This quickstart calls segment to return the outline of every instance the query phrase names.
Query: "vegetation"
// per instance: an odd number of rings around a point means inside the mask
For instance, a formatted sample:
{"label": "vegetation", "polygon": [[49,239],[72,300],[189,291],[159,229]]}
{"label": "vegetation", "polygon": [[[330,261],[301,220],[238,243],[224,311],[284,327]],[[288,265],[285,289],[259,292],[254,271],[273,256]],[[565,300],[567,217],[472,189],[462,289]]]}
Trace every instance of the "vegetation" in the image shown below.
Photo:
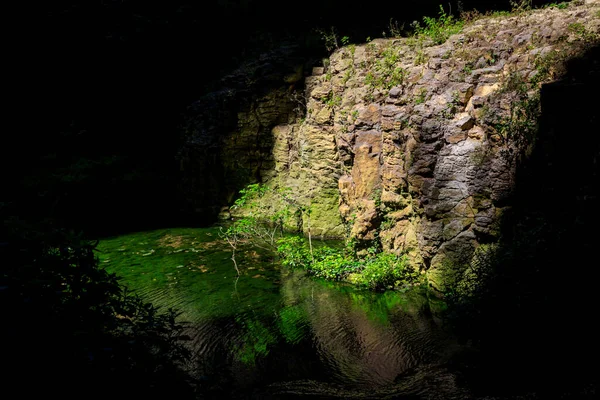
{"label": "vegetation", "polygon": [[338,95],[334,95],[331,91],[327,96],[321,99],[328,107],[332,108],[338,106],[340,106],[342,102],[342,97]]}
{"label": "vegetation", "polygon": [[[297,213],[302,211],[302,207],[296,207],[293,211],[289,204],[293,203],[289,190],[280,190],[276,191],[267,186],[259,184],[251,184],[240,191],[240,197],[233,203],[232,210],[238,210],[244,208],[246,212],[244,216],[238,219],[226,229],[221,228],[221,235],[228,243],[232,250],[232,261],[239,276],[240,273],[236,259],[236,252],[240,243],[253,239],[253,244],[265,250],[274,250],[277,246],[277,240],[283,233],[285,227],[290,224],[291,220],[297,218]],[[278,201],[273,204],[273,200]]]}
{"label": "vegetation", "polygon": [[[421,275],[410,266],[406,257],[381,252],[378,246],[373,246],[362,256],[358,256],[352,240],[348,239],[343,249],[322,245],[314,247],[310,233],[310,207],[304,206],[289,188],[275,189],[259,184],[252,184],[240,192],[241,196],[234,204],[233,209],[245,208],[246,214],[237,220],[225,230],[221,229],[221,234],[228,242],[232,250],[232,260],[238,274],[240,273],[236,259],[236,252],[240,243],[248,241],[279,256],[282,265],[291,268],[301,268],[318,277],[336,281],[345,280],[362,287],[377,290],[396,288],[419,283]],[[285,230],[299,231],[298,218],[306,220],[309,231],[308,240],[296,236],[285,235]]]}
{"label": "vegetation", "polygon": [[415,62],[415,65],[421,65],[426,64],[428,60],[428,56],[426,55],[425,54],[422,49],[419,49],[416,54],[414,62]]}
{"label": "vegetation", "polygon": [[336,30],[332,25],[328,30],[322,29],[316,29],[316,31],[319,35],[328,52],[330,53],[340,47],[340,42],[343,46],[349,44],[349,37],[345,36],[340,39]]}
{"label": "vegetation", "polygon": [[511,73],[504,83],[500,90],[505,93],[509,93],[512,97],[507,115],[491,115],[485,107],[481,116],[496,130],[504,144],[511,148],[503,153],[508,157],[521,157],[528,154],[535,144],[538,130],[538,123],[541,113],[540,84],[558,78],[565,73],[567,60],[573,59],[590,47],[597,37],[594,33],[587,30],[583,24],[574,23],[569,26],[569,30],[578,36],[579,41],[575,44],[571,44],[538,56],[535,60],[535,73],[526,78],[517,72]]}
{"label": "vegetation", "polygon": [[421,283],[421,275],[410,266],[405,256],[399,256],[389,253],[380,252],[371,248],[366,257],[358,258],[350,241],[344,249],[336,249],[326,246],[321,247],[315,250],[312,256],[305,240],[296,236],[279,238],[277,251],[282,261],[282,265],[293,268],[304,268],[312,275],[334,281],[346,280],[360,287],[376,290],[382,290],[403,287]]}
{"label": "vegetation", "polygon": [[[176,73],[179,84],[174,85],[165,78],[153,81],[156,86],[149,87],[145,74],[123,95],[121,88],[130,78],[120,69],[99,82],[100,94],[80,83],[104,68],[100,63],[97,70],[82,69],[75,80],[65,66],[85,64],[70,50],[101,36],[102,49],[114,49],[113,43],[124,43],[124,60],[105,50],[100,55],[109,64],[118,59],[131,71],[143,70],[149,56],[169,48],[176,31],[182,40],[175,49],[186,49],[196,37],[208,37],[207,30],[195,35],[180,23],[179,8],[168,6],[178,12],[164,19],[161,11],[149,23],[132,7],[131,18],[103,11],[111,16],[111,31],[98,36],[98,31],[86,31],[77,44],[70,42],[81,24],[81,6],[65,12],[48,12],[47,35],[40,35],[41,45],[68,42],[59,54],[68,56],[52,70],[61,71],[51,88],[61,88],[72,102],[50,107],[39,121],[44,121],[43,136],[22,136],[18,145],[5,147],[24,151],[8,161],[6,171],[17,171],[26,159],[25,170],[32,170],[23,199],[45,198],[39,203],[27,200],[22,215],[38,213],[36,221],[25,221],[12,213],[1,213],[5,224],[0,240],[1,258],[0,293],[3,328],[1,334],[3,362],[11,371],[5,377],[5,393],[17,388],[25,399],[36,385],[44,395],[78,398],[91,391],[105,396],[124,395],[149,398],[171,396],[185,399],[191,390],[182,369],[189,356],[184,346],[183,325],[177,322],[177,312],[170,310],[164,312],[144,302],[121,285],[117,277],[101,268],[94,255],[94,243],[54,222],[45,221],[47,209],[58,209],[72,221],[92,215],[99,221],[109,214],[114,222],[127,212],[115,213],[118,209],[139,210],[138,199],[152,199],[159,192],[172,199],[172,185],[163,184],[159,190],[140,190],[157,187],[156,180],[145,180],[157,171],[156,159],[168,160],[162,139],[150,152],[140,145],[150,136],[145,128],[154,125],[152,132],[165,131],[166,119],[160,125],[148,119],[140,129],[138,121],[151,114],[146,107],[156,99],[188,98],[158,87],[199,87],[186,81],[198,72]],[[313,246],[310,234],[310,206],[303,205],[290,193],[279,193],[281,208],[263,200],[268,192],[259,186],[246,188],[246,198],[235,207],[251,209],[251,215],[242,218],[223,232],[233,249],[243,241],[252,241],[279,253],[283,263],[327,279],[348,280],[367,288],[380,289],[418,283],[418,275],[410,269],[405,257],[381,253],[376,249],[359,258],[352,247],[341,249]],[[460,284],[448,296],[458,312],[478,318],[471,327],[461,322],[477,341],[484,335],[476,329],[502,313],[505,305],[540,304],[536,296],[546,296],[545,291],[529,291],[542,279],[544,287],[560,293],[566,284],[562,279],[582,276],[565,270],[565,266],[585,265],[588,261],[563,249],[573,249],[583,255],[593,254],[593,246],[582,247],[598,234],[580,235],[576,229],[565,232],[549,228],[547,236],[521,234],[524,243],[483,250]],[[532,121],[539,109],[539,99],[526,97],[527,89],[521,85],[509,116],[496,122],[498,131],[508,140],[530,137]],[[389,88],[403,83],[406,72],[397,67],[399,55],[389,48],[370,74],[372,87]],[[439,44],[463,25],[441,9],[439,19],[425,18],[416,33]],[[85,129],[76,129],[63,140],[46,133],[53,129],[45,124],[54,112],[61,111],[57,119],[84,119]],[[101,104],[108,93],[118,93],[121,108],[97,119],[96,113],[85,118],[81,115]],[[298,220],[308,221],[309,238],[289,247],[283,229],[298,231]],[[249,343],[257,335],[266,339],[251,348],[264,352],[271,343],[259,325],[249,325]],[[540,58],[537,76],[527,84],[538,84],[553,70],[548,60]],[[576,23],[569,27],[573,35],[588,40],[592,37],[584,25]],[[525,269],[532,265],[554,266],[555,277]],[[350,43],[348,35],[338,40],[332,28],[329,44],[333,48]],[[235,20],[236,32],[248,32],[246,12]],[[180,26],[167,32],[172,38],[155,47],[155,37],[162,37],[166,26]],[[139,212],[141,221],[156,212],[156,201]],[[33,385],[19,386],[20,376],[37,378]],[[232,39],[229,44],[244,50],[249,41]],[[64,113],[73,103],[88,104],[74,112]],[[136,199],[123,208],[123,201],[136,191]],[[339,98],[332,96],[325,100],[332,106],[339,104]],[[115,157],[115,143],[128,143]],[[145,154],[143,169],[133,154]],[[20,193],[21,185],[8,186],[12,193]],[[84,389],[73,395],[70,389],[78,384]],[[149,49],[141,56],[129,48]],[[215,49],[223,44],[214,41],[206,44]],[[197,14],[212,17],[216,14],[202,10]],[[140,103],[141,99],[151,92],[159,93]],[[131,2],[105,2],[118,7]],[[559,202],[554,210],[571,208]],[[245,360],[248,346],[239,346]],[[53,191],[69,194],[54,199]],[[29,145],[44,137],[37,149]],[[59,152],[46,151],[51,142]],[[106,128],[101,128],[95,120],[105,120]],[[119,23],[131,19],[136,27]],[[572,239],[554,242],[552,236]],[[123,124],[120,115],[128,115],[128,123]],[[525,8],[526,2],[519,2],[516,10]],[[164,101],[151,110],[163,110]],[[565,9],[565,2],[550,6]],[[17,182],[23,177],[16,174],[10,178]],[[235,66],[240,55],[228,61]],[[51,31],[61,25],[62,34]],[[167,76],[158,66],[154,72]],[[264,12],[264,22],[273,17]],[[584,167],[570,175],[579,176]],[[592,130],[572,130],[581,134]],[[527,308],[533,315],[537,307]],[[98,54],[93,46],[88,53]],[[570,187],[572,181],[560,180]],[[113,207],[107,208],[108,196]],[[114,126],[121,126],[108,136]],[[577,278],[568,283],[578,285]],[[2,199],[2,210],[8,204]],[[204,74],[215,80],[214,74]]]}
{"label": "vegetation", "polygon": [[427,97],[427,89],[425,88],[420,88],[415,97],[415,104],[421,104],[425,102]]}
{"label": "vegetation", "polygon": [[532,0],[510,0],[511,12],[514,14],[518,14],[532,9]]}
{"label": "vegetation", "polygon": [[454,16],[446,14],[442,5],[440,5],[439,17],[437,18],[424,16],[423,20],[423,24],[417,22],[413,24],[416,35],[430,38],[434,44],[442,44],[452,35],[460,32],[464,25],[464,21],[454,18]]}
{"label": "vegetation", "polygon": [[400,24],[399,24],[397,20],[390,18],[389,23],[387,28],[387,32],[385,31],[382,33],[383,37],[390,36],[388,37],[394,38],[398,38],[404,35],[405,34],[404,23]]}
{"label": "vegetation", "polygon": [[551,8],[564,9],[568,8],[569,4],[568,2],[561,2],[559,3],[551,3],[544,5],[544,8]]}
{"label": "vegetation", "polygon": [[579,23],[571,23],[568,27],[569,31],[573,32],[580,40],[591,43],[597,40],[598,36],[595,32],[588,30],[583,24]]}
{"label": "vegetation", "polygon": [[[594,379],[585,368],[580,368],[597,348],[595,337],[585,330],[572,329],[583,316],[593,314],[595,274],[587,259],[593,253],[598,241],[598,198],[587,194],[597,191],[597,182],[591,183],[598,170],[594,163],[598,156],[597,118],[598,110],[595,104],[573,100],[598,83],[598,78],[589,72],[597,70],[598,49],[586,42],[580,25],[576,24],[569,29],[581,39],[537,57],[535,73],[526,77],[514,72],[505,82],[502,95],[513,96],[510,112],[501,119],[498,129],[511,143],[523,143],[530,154],[518,161],[513,206],[498,228],[499,240],[497,244],[480,246],[456,284],[445,293],[448,304],[448,320],[461,338],[474,344],[483,351],[481,357],[470,361],[471,368],[486,371],[475,378],[480,385],[489,387],[494,375],[501,381],[505,381],[504,369],[508,366],[517,374],[528,374],[519,384],[528,387],[545,384],[551,378],[569,386],[570,390]],[[545,109],[540,108],[539,85],[549,80],[557,81],[542,92]],[[539,338],[559,344],[550,356]],[[575,142],[567,140],[569,132],[582,132]],[[552,398],[556,395],[548,390],[542,397]],[[562,369],[564,365],[574,366],[569,372]],[[514,365],[515,356],[519,358],[519,366]],[[576,274],[569,266],[578,266]],[[586,398],[574,395],[566,397]]]}
{"label": "vegetation", "polygon": [[[510,109],[508,115],[497,119],[493,124],[493,126],[505,144],[513,146],[526,152],[533,144],[538,128],[538,119],[540,115],[540,98],[539,93],[530,94],[530,91],[532,83],[523,79],[520,74],[516,73],[510,76],[502,90],[510,91],[514,94],[514,98],[510,105]],[[543,79],[539,73],[537,79]]]}
{"label": "vegetation", "polygon": [[118,277],[99,267],[94,251],[96,243],[86,240],[79,234],[42,223],[27,223],[15,217],[8,217],[0,251],[3,266],[0,278],[0,312],[4,328],[1,335],[3,362],[11,371],[5,378],[9,388],[21,381],[24,370],[36,380],[34,385],[15,388],[25,398],[32,396],[39,387],[45,395],[55,394],[65,398],[80,398],[79,388],[94,388],[95,394],[109,395],[116,392],[153,398],[166,395],[175,390],[181,398],[190,398],[193,392],[184,368],[191,356],[185,346],[184,325],[177,321],[178,314],[173,310],[162,311],[143,301],[119,283]]}

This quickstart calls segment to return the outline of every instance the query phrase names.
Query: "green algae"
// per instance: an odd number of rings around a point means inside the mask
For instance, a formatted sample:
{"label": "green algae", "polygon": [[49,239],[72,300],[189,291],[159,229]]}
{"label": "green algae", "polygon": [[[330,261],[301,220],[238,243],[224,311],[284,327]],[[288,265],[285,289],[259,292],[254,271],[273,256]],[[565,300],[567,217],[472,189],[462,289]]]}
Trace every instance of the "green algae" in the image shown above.
{"label": "green algae", "polygon": [[305,271],[282,268],[272,254],[246,243],[238,250],[237,259],[240,271],[238,276],[231,260],[230,248],[222,238],[218,227],[204,228],[177,228],[135,233],[101,240],[96,251],[102,266],[120,276],[124,284],[158,307],[172,307],[181,312],[181,319],[202,328],[204,336],[196,340],[220,345],[198,345],[199,349],[219,348],[229,354],[237,368],[257,369],[274,357],[273,351],[288,352],[292,358],[300,356],[299,363],[315,339],[314,334],[336,328],[333,317],[348,320],[343,326],[368,322],[379,335],[385,335],[399,313],[417,320],[428,305],[425,293],[416,289],[406,293],[395,292],[377,293],[357,289],[351,285],[310,278]]}
{"label": "green algae", "polygon": [[[252,248],[246,247],[238,254],[241,273],[238,277],[231,260],[231,254],[227,244],[219,237],[219,228],[178,228],[136,233],[102,240],[98,247],[98,255],[101,263],[108,271],[117,273],[130,288],[141,293],[160,289],[164,295],[158,302],[170,303],[173,298],[194,298],[193,306],[187,303],[178,304],[178,308],[184,313],[184,317],[195,319],[207,316],[215,317],[226,316],[240,309],[240,303],[255,309],[262,309],[269,298],[277,295],[277,279],[279,267],[271,263],[271,259]],[[169,296],[168,291],[173,292],[173,296]]]}

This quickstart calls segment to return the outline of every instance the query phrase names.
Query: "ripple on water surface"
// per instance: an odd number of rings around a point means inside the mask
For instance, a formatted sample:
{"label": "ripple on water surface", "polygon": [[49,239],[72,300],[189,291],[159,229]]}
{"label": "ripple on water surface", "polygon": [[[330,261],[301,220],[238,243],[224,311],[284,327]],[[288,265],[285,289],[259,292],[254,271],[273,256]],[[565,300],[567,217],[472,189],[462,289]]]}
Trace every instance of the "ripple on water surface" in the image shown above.
{"label": "ripple on water surface", "polygon": [[138,293],[142,298],[164,308],[173,307],[182,312],[182,319],[189,322],[189,334],[197,362],[197,374],[207,381],[226,381],[230,390],[254,388],[267,394],[316,395],[339,393],[343,397],[368,397],[374,393],[411,393],[418,396],[425,386],[414,384],[423,377],[440,379],[439,383],[451,380],[443,370],[433,368],[451,344],[431,317],[426,296],[422,291],[374,293],[356,290],[348,286],[311,279],[301,271],[282,269],[270,254],[250,247],[240,249],[237,259],[242,275],[238,278],[232,263],[228,245],[219,236],[218,228],[189,229],[184,228],[143,232],[106,239],[100,242],[98,252],[102,265],[123,277],[123,282]]}

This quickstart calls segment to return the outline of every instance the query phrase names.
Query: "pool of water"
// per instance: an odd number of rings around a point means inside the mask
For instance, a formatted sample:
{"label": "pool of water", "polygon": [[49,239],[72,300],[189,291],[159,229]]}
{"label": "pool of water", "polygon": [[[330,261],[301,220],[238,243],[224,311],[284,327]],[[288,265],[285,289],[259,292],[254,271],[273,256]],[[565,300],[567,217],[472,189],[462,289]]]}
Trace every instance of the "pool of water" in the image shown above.
{"label": "pool of water", "polygon": [[231,260],[231,252],[226,242],[220,238],[218,228],[180,228],[136,233],[102,240],[98,247],[98,255],[103,266],[123,277],[123,282],[146,300],[164,308],[173,307],[182,312],[181,319],[189,322],[190,345],[194,354],[191,369],[206,392],[233,397],[270,398],[292,397],[365,398],[405,397],[418,398],[462,398],[464,394],[453,375],[443,365],[459,347],[447,334],[433,310],[440,305],[423,289],[417,288],[407,292],[372,293],[341,284],[322,281],[309,277],[302,271],[283,268],[271,256],[248,244],[238,252],[237,261],[242,275],[238,277]]}

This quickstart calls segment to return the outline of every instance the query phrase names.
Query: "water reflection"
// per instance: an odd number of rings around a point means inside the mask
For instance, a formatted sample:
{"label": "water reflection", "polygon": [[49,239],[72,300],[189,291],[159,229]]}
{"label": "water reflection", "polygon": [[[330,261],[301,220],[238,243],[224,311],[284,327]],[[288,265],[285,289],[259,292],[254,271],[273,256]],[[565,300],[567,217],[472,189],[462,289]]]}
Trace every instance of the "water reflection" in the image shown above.
{"label": "water reflection", "polygon": [[164,307],[175,307],[183,312],[182,318],[190,322],[191,345],[196,356],[193,369],[201,381],[204,389],[230,393],[247,393],[251,389],[263,396],[325,394],[346,397],[367,396],[384,391],[390,394],[401,392],[417,394],[424,390],[423,379],[446,377],[446,372],[425,372],[438,365],[454,347],[431,314],[426,291],[376,293],[356,290],[350,287],[311,279],[302,271],[282,269],[267,255],[262,255],[250,248],[241,251],[239,263],[242,275],[236,279],[226,244],[220,241],[215,229],[173,229],[140,233],[104,240],[99,247],[101,260],[109,269],[122,275],[127,283],[146,299]]}

